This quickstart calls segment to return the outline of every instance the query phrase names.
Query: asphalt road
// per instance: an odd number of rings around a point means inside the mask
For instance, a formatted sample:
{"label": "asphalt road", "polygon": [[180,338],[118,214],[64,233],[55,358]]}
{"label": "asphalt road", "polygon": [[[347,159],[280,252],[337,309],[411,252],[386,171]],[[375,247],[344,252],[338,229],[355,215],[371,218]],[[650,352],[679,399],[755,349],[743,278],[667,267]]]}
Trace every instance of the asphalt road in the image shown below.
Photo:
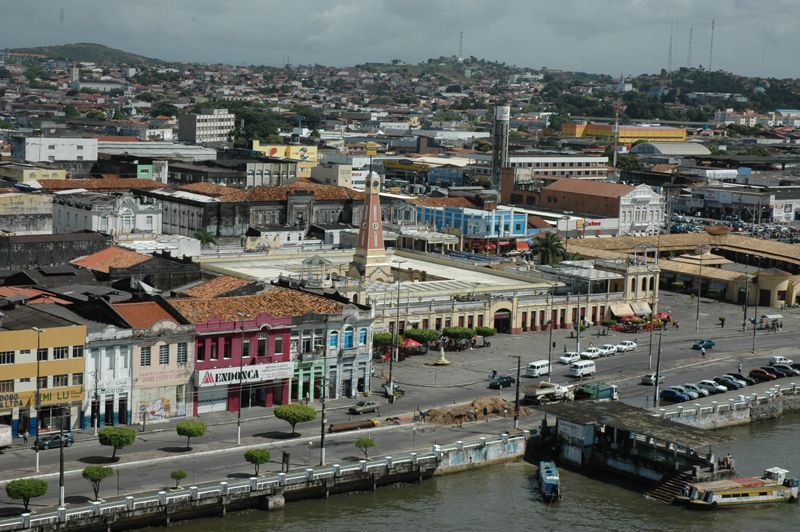
{"label": "asphalt road", "polygon": [[[192,451],[185,451],[186,440],[176,435],[173,424],[148,425],[148,432],[139,433],[135,446],[119,451],[120,460],[113,465],[121,474],[104,482],[102,494],[115,496],[118,479],[121,494],[169,486],[169,470],[181,468],[190,473],[184,484],[236,476],[249,476],[253,468],[242,459],[245,447],[270,447],[274,461],[279,462],[282,450],[290,453],[293,467],[307,467],[311,440],[311,463],[318,462],[320,421],[298,425],[299,437],[288,438],[289,425],[270,416],[270,409],[252,408],[243,415],[242,446],[237,446],[234,413],[205,419],[209,426],[207,435],[192,442]],[[663,293],[660,310],[669,312],[680,321],[680,329],[667,329],[662,336],[661,370],[667,385],[694,382],[736,369],[741,360],[745,371],[764,364],[769,355],[779,352],[797,360],[792,351],[800,339],[800,309],[761,309],[760,313],[780,313],[785,316],[783,332],[757,332],[757,353],[752,353],[753,329],[741,332],[742,310],[741,306],[701,300],[701,331],[695,332],[696,300],[686,295]],[[501,394],[513,401],[514,387],[499,391],[487,389],[487,374],[493,369],[512,375],[516,373],[516,354],[521,358],[523,376],[527,362],[547,357],[549,334],[543,332],[492,337],[492,347],[445,354],[452,364],[438,368],[428,365],[439,357],[437,353],[411,357],[394,364],[394,378],[407,393],[392,405],[379,396],[381,419],[391,416],[410,416],[414,411],[474,400],[480,396]],[[585,331],[582,347],[633,339],[639,344],[637,351],[596,360],[598,374],[590,380],[617,383],[624,401],[642,407],[652,406],[653,388],[638,384],[642,375],[656,369],[658,333],[654,334],[651,354],[648,333],[595,336],[600,327]],[[460,429],[420,425],[414,436],[410,425],[379,427],[371,431],[378,442],[377,452],[384,455],[410,450],[412,446],[455,441],[463,430],[465,439],[510,428],[510,420],[504,418],[490,423],[471,423]],[[111,453],[89,433],[76,435],[76,444],[65,450],[67,502],[84,502],[91,494],[89,483],[80,477],[80,470],[88,464],[105,464]],[[0,481],[34,475],[34,450],[17,448],[0,454]],[[51,505],[57,501],[58,449],[40,451],[40,474],[51,483],[48,495],[36,501],[37,505]],[[327,461],[354,459],[359,453],[351,444],[358,435],[348,434],[326,437]],[[576,342],[563,330],[552,333],[555,344],[553,382],[574,383],[566,374],[568,368],[555,362],[565,347],[573,351]],[[344,409],[355,400],[329,401],[328,424],[351,419]],[[704,358],[690,346],[698,338],[713,338],[717,344]],[[0,511],[18,507],[1,492]],[[523,419],[523,428],[537,426],[539,419],[536,415]],[[376,375],[389,374],[389,364],[376,364]],[[380,391],[380,378],[372,382],[373,391]],[[718,317],[726,317],[726,328],[719,327]],[[539,381],[522,377],[521,385]],[[275,462],[267,470],[279,470]]]}

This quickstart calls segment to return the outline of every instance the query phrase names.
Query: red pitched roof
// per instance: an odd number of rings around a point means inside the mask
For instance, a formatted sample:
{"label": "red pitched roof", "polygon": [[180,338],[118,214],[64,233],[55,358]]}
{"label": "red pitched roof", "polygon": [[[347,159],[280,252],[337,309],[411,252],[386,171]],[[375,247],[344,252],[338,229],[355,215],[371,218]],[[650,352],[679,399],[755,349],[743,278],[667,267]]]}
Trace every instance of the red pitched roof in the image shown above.
{"label": "red pitched roof", "polygon": [[153,300],[148,302],[124,303],[111,304],[112,306],[119,315],[134,327],[138,329],[150,328],[157,322],[165,320],[171,321],[177,324],[177,321],[160,305]]}
{"label": "red pitched roof", "polygon": [[282,317],[301,316],[312,313],[327,314],[334,314],[343,311],[344,305],[326,298],[305,292],[281,287],[274,287],[262,294],[246,296],[200,299],[191,298],[175,299],[170,300],[170,304],[191,322],[196,324],[208,322],[213,316],[226,321],[234,321],[243,319],[239,313],[255,318],[258,314],[267,313],[275,317]]}
{"label": "red pitched roof", "polygon": [[0,297],[9,298],[24,298],[28,304],[56,303],[65,304],[70,304],[71,301],[61,299],[49,293],[37,289],[12,286],[0,286]]}
{"label": "red pitched roof", "polygon": [[245,190],[238,189],[224,196],[224,201],[234,202],[255,201],[286,201],[289,193],[303,191],[312,193],[316,200],[363,200],[364,193],[343,187],[318,183],[307,179],[299,179],[286,185],[271,187],[257,187]]}
{"label": "red pitched roof", "polygon": [[125,191],[133,189],[158,189],[165,188],[165,185],[149,179],[109,177],[94,179],[69,179],[65,180],[51,179],[38,180],[42,187],[52,191],[76,189],[81,188],[96,191]]}
{"label": "red pitched roof", "polygon": [[241,189],[224,186],[208,182],[197,182],[178,187],[179,190],[215,197],[221,197],[235,192]]}
{"label": "red pitched roof", "polygon": [[220,296],[246,285],[250,282],[244,279],[223,275],[197,285],[183,292],[186,295],[197,298],[211,298]]}
{"label": "red pitched roof", "polygon": [[577,179],[561,178],[556,180],[551,184],[546,186],[544,190],[548,192],[556,191],[557,192],[576,193],[586,195],[608,197],[620,197],[631,192],[634,188],[633,186],[617,183],[601,182]]}
{"label": "red pitched roof", "polygon": [[112,246],[90,255],[73,260],[72,264],[103,273],[109,273],[110,268],[125,268],[137,265],[152,260],[151,256],[141,254],[130,250],[115,246]]}

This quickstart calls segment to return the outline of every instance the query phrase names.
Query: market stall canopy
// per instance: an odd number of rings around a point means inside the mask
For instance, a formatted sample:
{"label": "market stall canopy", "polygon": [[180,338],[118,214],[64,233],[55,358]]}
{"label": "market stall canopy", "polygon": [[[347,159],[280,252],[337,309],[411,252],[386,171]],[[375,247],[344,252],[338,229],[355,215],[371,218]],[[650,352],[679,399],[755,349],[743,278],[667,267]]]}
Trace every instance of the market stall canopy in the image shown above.
{"label": "market stall canopy", "polygon": [[610,303],[609,308],[612,314],[617,317],[632,316],[636,314],[628,303]]}
{"label": "market stall canopy", "polygon": [[401,347],[406,348],[412,348],[423,347],[423,344],[413,339],[409,338],[405,338],[401,344]]}

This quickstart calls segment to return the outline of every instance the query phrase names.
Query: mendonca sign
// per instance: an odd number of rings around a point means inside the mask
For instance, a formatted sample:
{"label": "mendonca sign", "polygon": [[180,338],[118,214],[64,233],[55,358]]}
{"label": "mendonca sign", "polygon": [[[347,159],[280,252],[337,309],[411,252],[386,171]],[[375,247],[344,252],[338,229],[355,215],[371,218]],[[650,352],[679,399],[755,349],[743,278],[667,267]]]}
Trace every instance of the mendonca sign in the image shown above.
{"label": "mendonca sign", "polygon": [[278,363],[254,365],[241,368],[235,367],[205,370],[197,370],[195,373],[195,384],[199,387],[207,387],[231,384],[263,382],[291,378],[293,375],[294,366],[293,362],[282,362]]}

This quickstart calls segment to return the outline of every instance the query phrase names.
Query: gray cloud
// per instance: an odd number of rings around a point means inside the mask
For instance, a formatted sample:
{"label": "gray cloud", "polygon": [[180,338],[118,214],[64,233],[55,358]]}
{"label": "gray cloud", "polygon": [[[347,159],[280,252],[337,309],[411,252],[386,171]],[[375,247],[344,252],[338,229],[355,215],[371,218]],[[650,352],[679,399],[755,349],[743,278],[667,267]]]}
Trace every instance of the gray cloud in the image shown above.
{"label": "gray cloud", "polygon": [[800,63],[794,58],[795,25],[800,16],[800,2],[793,0],[583,0],[273,0],[28,0],[7,2],[0,20],[0,47],[17,47],[74,42],[96,42],[142,54],[169,60],[277,65],[288,54],[293,63],[344,65],[397,58],[412,61],[457,53],[459,30],[464,30],[464,53],[526,66],[559,68],[611,74],[653,72],[666,67],[670,24],[675,23],[673,65],[684,66],[687,62],[689,27],[693,28],[692,64],[708,66],[711,19],[716,19],[713,67],[744,74],[800,77]]}

